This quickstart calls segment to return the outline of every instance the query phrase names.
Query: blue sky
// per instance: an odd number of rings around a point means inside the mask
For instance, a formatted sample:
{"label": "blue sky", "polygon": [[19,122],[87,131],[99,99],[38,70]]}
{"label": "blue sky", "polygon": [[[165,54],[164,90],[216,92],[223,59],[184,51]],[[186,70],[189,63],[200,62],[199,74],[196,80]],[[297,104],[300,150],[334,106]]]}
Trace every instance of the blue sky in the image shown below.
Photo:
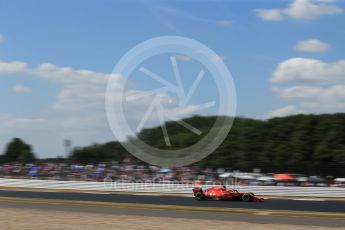
{"label": "blue sky", "polygon": [[[22,137],[32,144],[40,157],[55,156],[63,153],[63,139],[72,139],[74,145],[80,146],[96,142],[104,142],[114,139],[104,115],[104,97],[102,93],[105,88],[107,77],[119,59],[130,49],[137,44],[153,37],[170,35],[187,37],[201,42],[213,50],[219,55],[218,59],[226,64],[232,73],[237,91],[237,115],[261,119],[299,113],[322,113],[345,112],[345,88],[344,84],[345,74],[344,52],[345,30],[345,2],[321,0],[253,1],[157,1],[97,1],[0,1],[0,147],[3,147],[14,136]],[[213,87],[211,78],[207,78],[201,84],[195,102],[200,102],[214,97],[216,91]],[[191,77],[197,71],[191,61],[181,58],[180,62]],[[139,90],[152,85],[144,78],[140,78],[135,83]],[[164,65],[158,64],[157,71],[169,75]],[[133,114],[143,112],[138,108],[133,108]],[[213,113],[210,109],[203,114]]]}

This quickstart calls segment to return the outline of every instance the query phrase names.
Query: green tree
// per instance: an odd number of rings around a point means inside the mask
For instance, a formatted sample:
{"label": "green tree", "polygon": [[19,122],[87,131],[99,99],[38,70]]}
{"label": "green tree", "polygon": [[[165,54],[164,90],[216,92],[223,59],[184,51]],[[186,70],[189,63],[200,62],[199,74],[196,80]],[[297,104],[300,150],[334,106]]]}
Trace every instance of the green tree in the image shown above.
{"label": "green tree", "polygon": [[35,155],[32,151],[32,150],[31,146],[27,144],[22,140],[19,138],[14,138],[7,146],[4,153],[3,160],[7,162],[31,162],[35,160]]}
{"label": "green tree", "polygon": [[86,163],[108,162],[110,161],[119,161],[123,159],[124,157],[129,155],[127,152],[119,142],[108,142],[110,143],[102,144],[94,144],[90,146],[81,148],[75,148],[70,158],[71,162]]}
{"label": "green tree", "polygon": [[[237,117],[229,134],[221,145],[209,156],[196,164],[205,167],[220,167],[237,170],[250,171],[254,168],[259,168],[264,172],[276,172],[297,173],[340,176],[345,176],[345,114],[306,115],[297,115],[279,118],[274,118],[266,120],[257,120]],[[215,123],[217,116],[194,116],[184,119],[185,122],[202,131],[202,135],[197,135],[191,132],[176,122],[167,122],[166,126],[172,146],[166,146],[161,127],[146,128],[138,134],[139,139],[150,145],[160,149],[182,149],[196,143],[207,134]],[[97,145],[76,149],[72,157],[75,162],[95,162],[113,160],[120,160],[128,154],[119,142],[111,142],[101,145]],[[213,127],[220,129],[225,127]],[[227,119],[225,116],[220,118]]]}

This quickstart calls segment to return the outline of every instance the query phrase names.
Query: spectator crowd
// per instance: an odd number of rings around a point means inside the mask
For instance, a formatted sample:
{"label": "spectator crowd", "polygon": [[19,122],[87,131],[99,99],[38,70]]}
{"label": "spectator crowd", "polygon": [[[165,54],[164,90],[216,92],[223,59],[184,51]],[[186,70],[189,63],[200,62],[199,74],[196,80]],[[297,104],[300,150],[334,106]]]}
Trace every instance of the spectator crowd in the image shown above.
{"label": "spectator crowd", "polygon": [[135,163],[128,159],[120,163],[114,163],[80,164],[73,163],[69,164],[65,163],[39,163],[31,164],[9,163],[0,165],[0,178],[30,178],[73,181],[102,181],[106,178],[110,178],[114,181],[122,182],[149,183],[168,183],[191,184],[229,184],[229,183],[241,185],[280,186],[318,186],[323,187],[330,186],[345,187],[345,178],[334,178],[330,176],[324,177],[281,173],[277,174],[273,173],[259,173],[261,172],[249,173],[229,170],[222,168],[212,169],[214,168],[202,168],[195,166],[175,168],[165,168],[149,165]]}

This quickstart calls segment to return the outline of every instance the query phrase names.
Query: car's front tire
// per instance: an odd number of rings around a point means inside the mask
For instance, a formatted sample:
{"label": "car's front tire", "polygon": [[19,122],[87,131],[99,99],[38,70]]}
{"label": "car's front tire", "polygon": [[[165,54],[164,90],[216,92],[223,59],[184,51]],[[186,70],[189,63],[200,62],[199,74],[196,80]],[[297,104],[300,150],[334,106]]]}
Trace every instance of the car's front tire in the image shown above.
{"label": "car's front tire", "polygon": [[196,193],[195,194],[195,199],[199,201],[201,201],[205,199],[204,195],[202,194],[204,193],[198,192]]}

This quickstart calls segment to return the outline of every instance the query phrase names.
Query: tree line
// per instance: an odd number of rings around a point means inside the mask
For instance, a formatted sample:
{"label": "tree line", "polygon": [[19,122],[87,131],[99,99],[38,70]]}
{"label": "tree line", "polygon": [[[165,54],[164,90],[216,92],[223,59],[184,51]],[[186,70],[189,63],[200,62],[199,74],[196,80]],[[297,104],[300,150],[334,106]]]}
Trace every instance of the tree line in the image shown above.
{"label": "tree line", "polygon": [[[307,115],[297,115],[279,118],[274,118],[266,120],[258,120],[239,117],[235,118],[231,131],[222,144],[210,156],[195,164],[204,167],[221,167],[235,170],[250,171],[257,167],[264,172],[283,172],[324,175],[345,176],[345,114],[339,113],[337,114]],[[217,118],[216,116],[195,116],[183,120],[202,131],[203,135],[197,135],[186,129],[176,122],[167,122],[166,125],[172,147],[166,146],[161,127],[156,127],[142,130],[138,135],[140,139],[149,144],[158,148],[165,149],[173,148],[175,149],[187,147],[197,142],[207,134]],[[119,142],[110,142],[103,144],[96,144],[89,146],[76,148],[66,161],[84,163],[106,161],[120,161],[130,155]],[[33,159],[31,149],[22,144],[18,144],[18,139],[16,144],[9,145],[3,157],[6,161],[13,160]],[[23,150],[20,157],[16,156],[14,145],[21,145]],[[220,130],[225,127],[212,127]],[[224,116],[223,119],[231,119]]]}
{"label": "tree line", "polygon": [[[295,173],[345,176],[345,114],[341,113],[337,114],[307,115],[297,115],[279,118],[274,118],[266,120],[259,120],[243,118],[239,117],[234,120],[233,126],[228,136],[218,149],[212,154],[196,164],[205,167],[221,167],[245,171],[251,171],[255,168],[258,168],[265,172],[286,172]],[[201,138],[185,129],[175,122],[168,122],[166,125],[172,145],[183,148],[197,142]],[[143,130],[139,135],[140,138],[150,144],[159,148],[166,148],[160,127]],[[217,117],[204,117],[196,116],[185,120],[185,121],[203,131],[205,136],[207,130],[215,121]]]}

